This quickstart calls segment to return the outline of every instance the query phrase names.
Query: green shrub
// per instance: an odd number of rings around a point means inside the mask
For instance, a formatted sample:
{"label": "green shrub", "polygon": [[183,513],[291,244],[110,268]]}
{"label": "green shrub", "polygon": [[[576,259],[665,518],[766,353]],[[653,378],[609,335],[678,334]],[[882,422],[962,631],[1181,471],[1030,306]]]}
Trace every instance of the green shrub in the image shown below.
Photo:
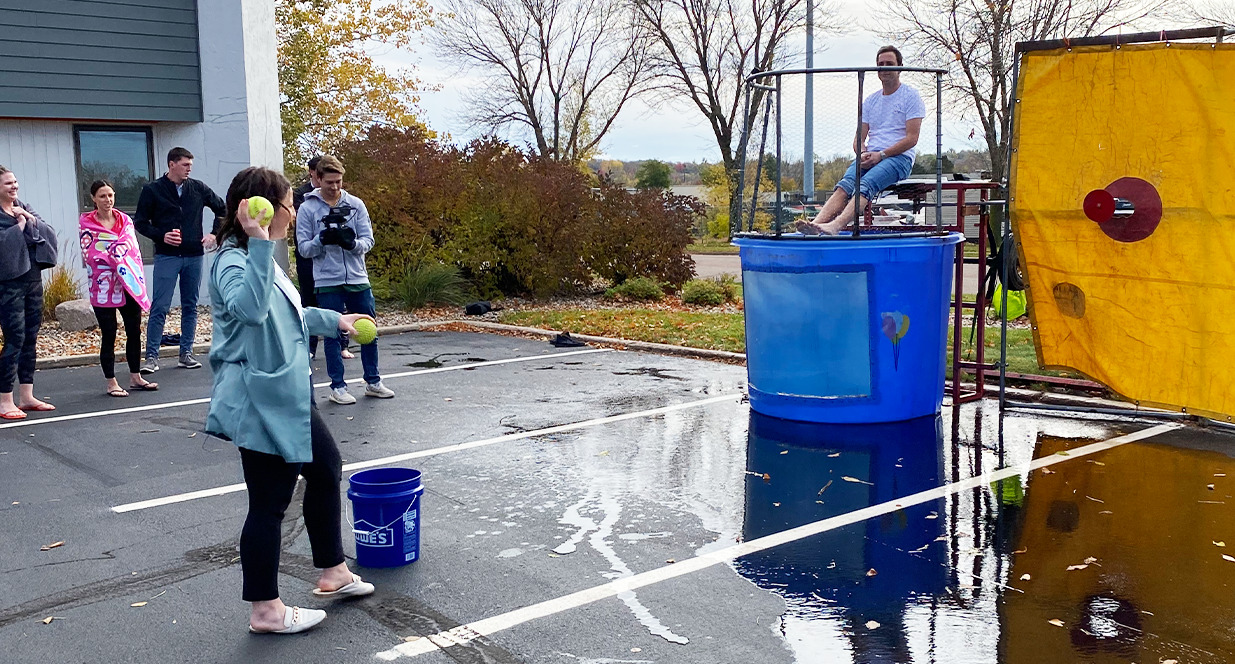
{"label": "green shrub", "polygon": [[727,302],[732,302],[738,300],[741,288],[739,283],[734,275],[726,273],[721,275],[716,280],[720,287]]}
{"label": "green shrub", "polygon": [[64,302],[83,298],[80,285],[66,265],[60,264],[50,271],[44,281],[44,291],[43,316],[44,320],[55,320],[55,310],[58,305]]}
{"label": "green shrub", "polygon": [[407,308],[418,308],[430,303],[436,303],[458,305],[468,301],[470,293],[470,284],[462,277],[458,267],[435,262],[422,262],[407,268],[395,290],[398,298]]}
{"label": "green shrub", "polygon": [[694,279],[685,283],[682,288],[681,295],[682,301],[689,304],[706,305],[712,306],[722,304],[727,300],[726,295],[721,285],[718,281],[706,279]]}
{"label": "green shrub", "polygon": [[664,290],[660,283],[654,279],[646,277],[635,277],[605,291],[606,297],[647,301],[658,301],[664,297]]}

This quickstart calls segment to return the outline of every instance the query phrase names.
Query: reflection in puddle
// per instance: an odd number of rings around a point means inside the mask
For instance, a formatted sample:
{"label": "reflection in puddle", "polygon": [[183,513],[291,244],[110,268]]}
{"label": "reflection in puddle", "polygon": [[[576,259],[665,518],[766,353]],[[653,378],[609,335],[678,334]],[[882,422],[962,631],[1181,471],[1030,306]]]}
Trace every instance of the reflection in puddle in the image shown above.
{"label": "reflection in puddle", "polygon": [[[946,586],[945,547],[937,542],[943,533],[943,498],[847,526],[739,559],[735,569],[755,583],[784,597],[788,607],[780,628],[801,661],[908,661],[910,652],[903,618],[908,597],[941,593]],[[747,460],[746,507],[743,536],[746,541],[937,487],[943,476],[940,421],[934,417],[880,425],[824,425],[775,419],[752,412]],[[821,648],[837,658],[826,660]],[[828,632],[834,638],[818,638]]]}
{"label": "reflection in puddle", "polygon": [[[946,494],[936,500],[854,523],[736,560],[734,569],[757,585],[782,597],[787,607],[777,628],[799,662],[952,662],[1036,664],[1040,662],[1235,662],[1235,605],[1230,584],[1235,572],[1235,515],[1226,503],[1235,502],[1235,464],[1223,447],[1202,442],[1207,434],[1191,431],[1071,459],[1065,453],[1094,440],[1044,434],[1065,431],[1053,420],[988,418],[984,428],[981,410],[961,422],[954,410],[947,441],[933,419],[885,425],[841,426],[789,422],[751,413],[746,470],[743,538],[749,540],[858,510],[1031,459],[1062,455],[1059,462],[1029,474]],[[1012,432],[1005,450],[1004,426]]]}

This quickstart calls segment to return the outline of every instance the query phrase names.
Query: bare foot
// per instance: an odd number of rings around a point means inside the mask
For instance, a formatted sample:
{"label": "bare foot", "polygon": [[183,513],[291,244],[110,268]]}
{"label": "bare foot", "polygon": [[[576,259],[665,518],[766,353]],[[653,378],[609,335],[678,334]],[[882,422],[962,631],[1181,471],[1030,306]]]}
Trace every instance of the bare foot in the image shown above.
{"label": "bare foot", "polygon": [[820,234],[821,228],[810,222],[800,220],[795,223],[796,230],[804,235],[812,236]]}
{"label": "bare foot", "polygon": [[353,574],[348,567],[346,563],[341,564],[330,568],[323,569],[317,585],[318,589],[327,592],[333,592],[346,585],[353,582]]}
{"label": "bare foot", "polygon": [[32,399],[18,404],[18,408],[24,411],[52,411],[56,409],[55,405],[36,399]]}
{"label": "bare foot", "polygon": [[354,359],[355,355],[347,349],[345,347],[341,352],[341,357],[344,359]]}

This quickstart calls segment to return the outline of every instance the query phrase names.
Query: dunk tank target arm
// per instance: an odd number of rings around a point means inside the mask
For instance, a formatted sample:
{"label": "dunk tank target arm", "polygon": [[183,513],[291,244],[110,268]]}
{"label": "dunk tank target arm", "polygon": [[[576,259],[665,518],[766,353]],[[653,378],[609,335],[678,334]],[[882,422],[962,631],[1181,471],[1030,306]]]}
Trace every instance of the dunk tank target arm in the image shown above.
{"label": "dunk tank target arm", "polygon": [[1229,81],[1235,78],[1235,45],[1221,43],[1225,28],[1207,29],[1018,44],[1009,179],[1009,218],[1018,238],[1021,262],[1026,271],[1030,314],[1040,366],[1073,370],[1098,381],[1136,405],[1167,409],[1230,424],[1235,416],[1235,390],[1230,387],[1229,368],[1235,364],[1235,327],[1229,323],[1235,305],[1235,189],[1229,182],[1235,167],[1235,97],[1229,94]]}

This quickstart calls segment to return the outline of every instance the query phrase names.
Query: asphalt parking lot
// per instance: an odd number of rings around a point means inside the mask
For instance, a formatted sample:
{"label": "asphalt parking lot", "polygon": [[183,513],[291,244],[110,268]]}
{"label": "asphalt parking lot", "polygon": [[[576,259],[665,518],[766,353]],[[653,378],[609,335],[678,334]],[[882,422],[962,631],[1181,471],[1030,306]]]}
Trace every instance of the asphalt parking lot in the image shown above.
{"label": "asphalt parking lot", "polygon": [[[991,403],[944,409],[941,417],[888,425],[830,427],[793,423],[752,414],[742,397],[746,374],[742,366],[612,349],[558,350],[539,340],[470,333],[418,332],[382,338],[382,373],[397,397],[341,406],[317,399],[344,455],[345,472],[391,464],[423,471],[422,559],[402,568],[356,570],[379,587],[372,597],[333,604],[311,596],[315,574],[295,502],[284,525],[282,596],[287,603],[327,609],[327,622],[302,636],[249,635],[235,546],[247,506],[234,446],[201,433],[210,389],[210,370],[162,370],[160,391],[110,399],[97,366],[40,371],[35,386],[59,410],[0,427],[0,589],[0,651],[5,662],[682,662],[851,662],[1235,661],[1234,520],[1230,507],[1231,436],[1138,421],[1099,421],[998,413]],[[359,377],[359,359],[348,363],[349,377]]]}

